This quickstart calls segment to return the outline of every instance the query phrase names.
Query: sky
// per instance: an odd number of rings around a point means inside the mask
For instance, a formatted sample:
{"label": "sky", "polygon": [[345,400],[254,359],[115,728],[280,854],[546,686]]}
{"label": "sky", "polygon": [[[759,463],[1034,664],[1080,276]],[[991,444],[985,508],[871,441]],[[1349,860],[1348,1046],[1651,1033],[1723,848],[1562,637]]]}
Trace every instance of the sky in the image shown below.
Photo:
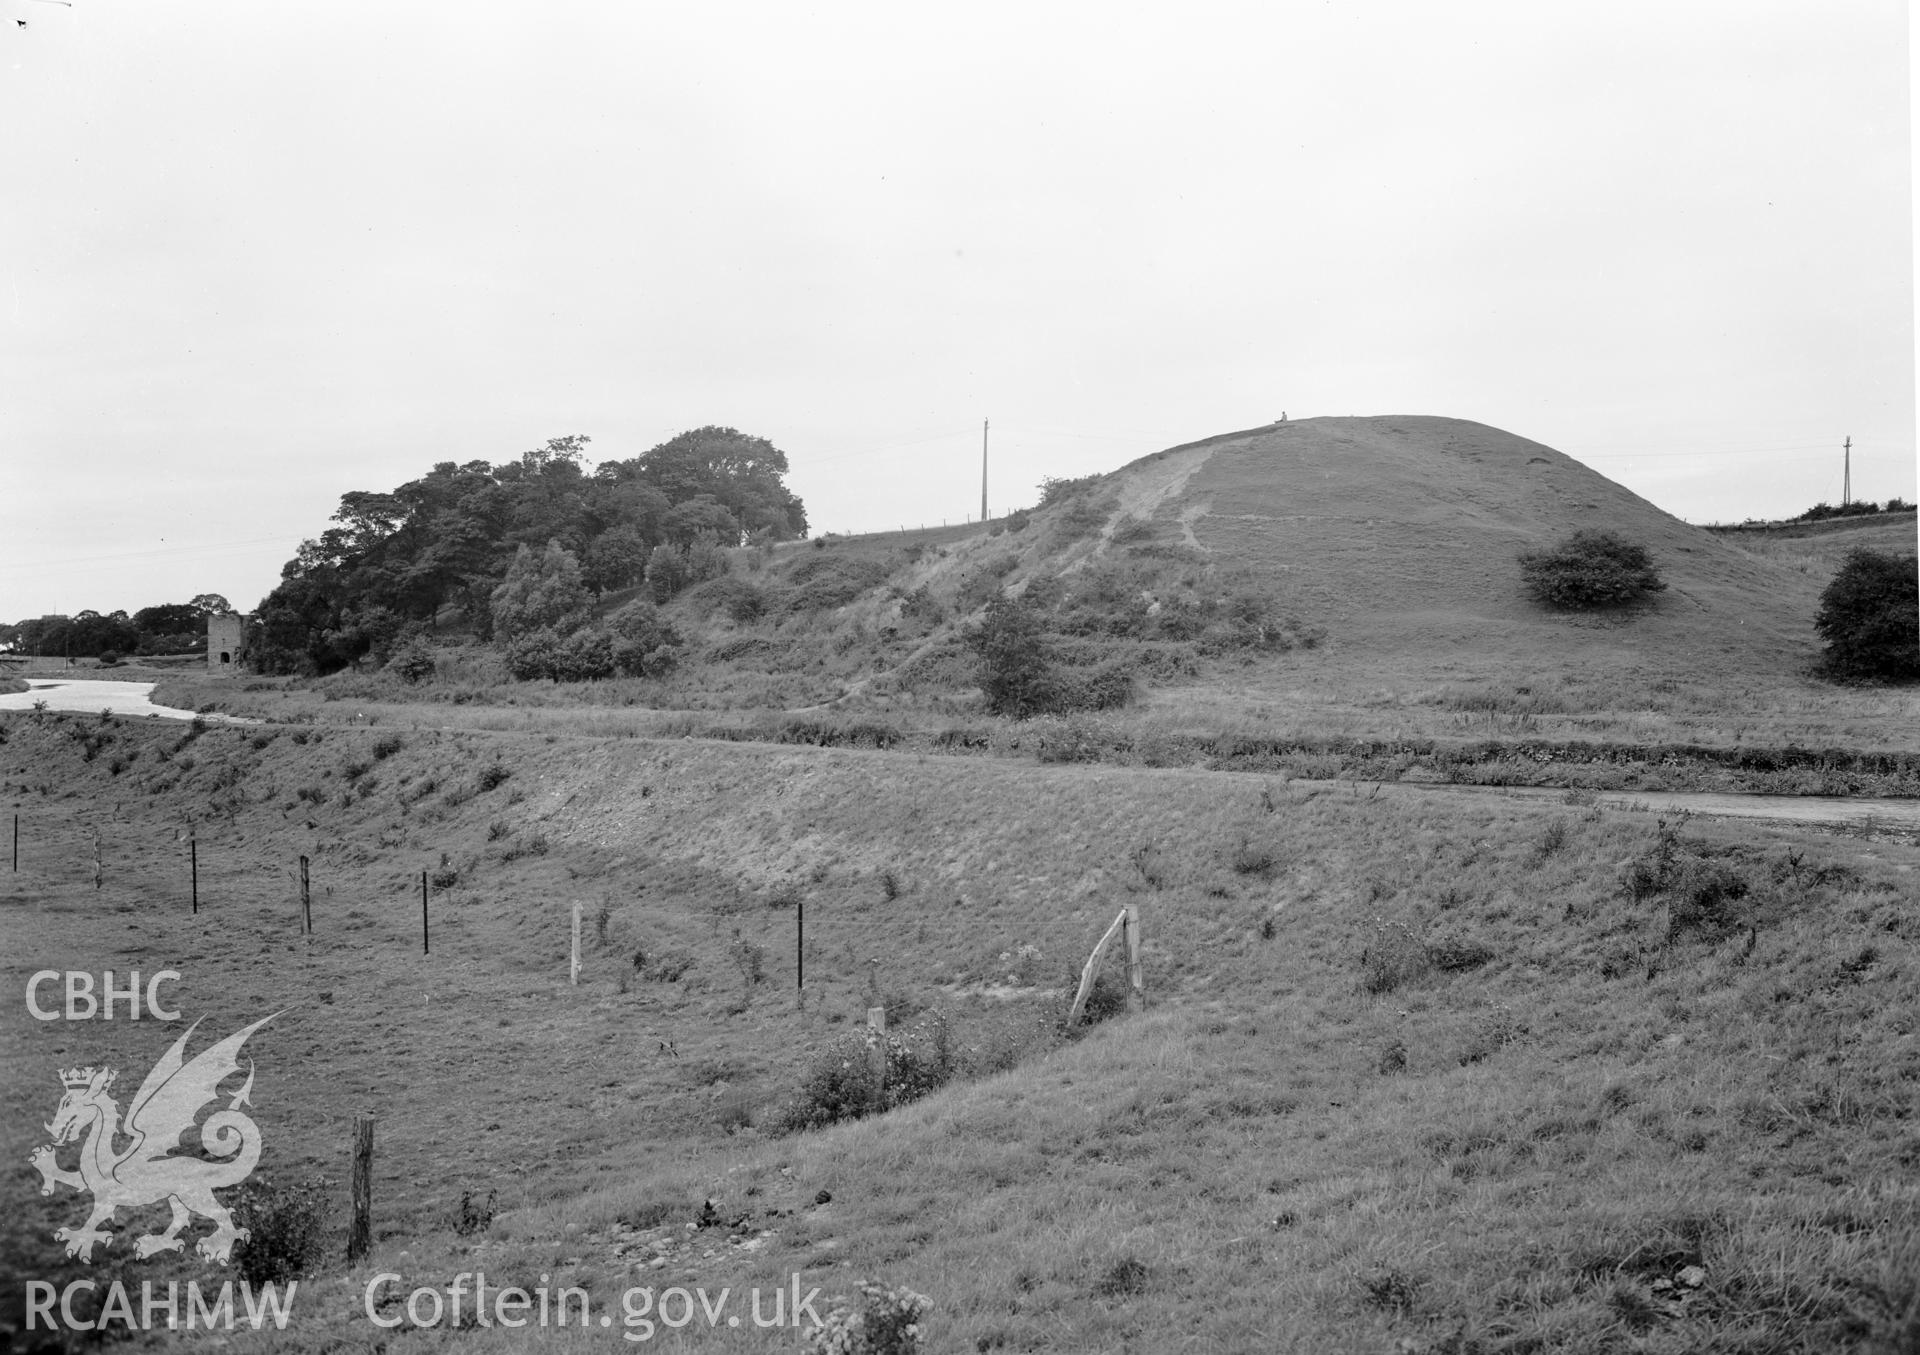
{"label": "sky", "polygon": [[1916,496],[1908,28],[1900,1],[1640,0],[1571,7],[1524,0],[1270,0],[1249,4],[661,4],[633,1],[0,0],[0,619],[145,607],[214,591],[249,610],[350,490],[390,490],[446,460],[506,462],[560,434],[588,434],[590,462],[630,458],[684,430],[719,423],[781,447],[816,533],[933,524],[979,514],[982,421],[991,420],[991,511],[1033,503],[1041,478],[1102,472],[1164,447],[1281,417],[1400,413],[1472,418],[1557,447],[1690,522],[1786,516],[1840,496],[1845,437],[1856,499]]}

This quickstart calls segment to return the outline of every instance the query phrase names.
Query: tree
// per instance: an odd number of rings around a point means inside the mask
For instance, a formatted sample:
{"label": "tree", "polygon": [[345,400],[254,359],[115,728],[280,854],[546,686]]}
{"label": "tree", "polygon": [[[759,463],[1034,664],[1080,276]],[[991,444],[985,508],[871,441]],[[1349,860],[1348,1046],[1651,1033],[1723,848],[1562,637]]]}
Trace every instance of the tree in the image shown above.
{"label": "tree", "polygon": [[610,528],[593,539],[586,552],[583,577],[585,583],[596,595],[637,584],[643,579],[650,548],[647,541],[636,526],[621,524]]}
{"label": "tree", "polygon": [[235,609],[225,597],[216,593],[203,593],[192,598],[186,605],[198,612],[203,616],[232,614]]}
{"label": "tree", "polygon": [[1857,548],[1850,552],[1822,595],[1815,627],[1826,644],[1822,666],[1827,675],[1843,680],[1876,679],[1901,682],[1920,679],[1920,565],[1914,556]]}
{"label": "tree", "polygon": [[967,631],[964,639],[980,658],[980,684],[990,711],[1020,720],[1045,711],[1051,704],[1051,663],[1039,615],[1025,603],[1001,593],[987,603],[981,623]]}
{"label": "tree", "polygon": [[670,670],[677,660],[679,637],[671,626],[663,620],[652,602],[644,598],[636,598],[612,614],[607,620],[607,629],[612,638],[611,657],[614,666],[623,674],[648,677],[658,676]]}
{"label": "tree", "polygon": [[687,549],[669,542],[656,546],[649,556],[645,571],[645,579],[656,602],[665,603],[691,583],[692,576]]}
{"label": "tree", "polygon": [[1623,607],[1666,589],[1644,547],[1629,542],[1612,532],[1580,529],[1548,550],[1524,552],[1518,558],[1529,595],[1542,605],[1563,610],[1591,610]]}
{"label": "tree", "polygon": [[709,426],[684,433],[645,452],[631,463],[639,477],[656,486],[675,505],[708,495],[734,518],[734,531],[749,534],[766,529],[778,540],[806,535],[807,525],[804,507],[783,482],[788,469],[786,454],[765,439],[744,434],[730,427]]}
{"label": "tree", "polygon": [[522,633],[545,629],[565,635],[585,622],[591,606],[577,558],[555,541],[549,541],[545,551],[539,554],[522,544],[502,583],[493,590],[490,602],[494,630],[501,639],[510,640]]}

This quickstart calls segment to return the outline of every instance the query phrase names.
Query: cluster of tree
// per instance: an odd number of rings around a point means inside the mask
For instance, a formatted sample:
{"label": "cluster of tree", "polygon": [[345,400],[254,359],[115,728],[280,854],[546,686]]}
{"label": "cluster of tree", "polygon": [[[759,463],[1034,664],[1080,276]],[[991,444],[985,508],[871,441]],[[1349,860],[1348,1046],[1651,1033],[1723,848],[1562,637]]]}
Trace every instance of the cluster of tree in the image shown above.
{"label": "cluster of tree", "polygon": [[496,636],[503,642],[509,671],[517,679],[549,678],[564,681],[591,680],[615,676],[657,676],[671,669],[677,660],[680,640],[649,597],[636,597],[601,622],[593,621],[590,596],[579,561],[555,540],[540,553],[522,545],[504,580],[490,596],[490,609]]}
{"label": "cluster of tree", "polygon": [[1837,507],[1821,502],[1787,522],[1810,522],[1836,518],[1911,511],[1915,506],[1896,497],[1889,499],[1883,507],[1873,501],[1851,501]]}
{"label": "cluster of tree", "polygon": [[583,468],[587,436],[564,436],[499,467],[483,461],[437,463],[429,474],[387,493],[356,491],[343,495],[331,529],[303,544],[257,612],[247,654],[255,668],[277,673],[336,671],[370,653],[383,654],[451,606],[459,609],[483,638],[497,636],[493,600],[522,548],[543,556],[550,542],[576,562],[579,586],[594,596],[647,581],[659,600],[700,577],[715,552],[750,541],[795,539],[808,532],[804,506],[786,486],[787,456],[767,440],[720,426],[689,431],[634,458]]}
{"label": "cluster of tree", "polygon": [[50,657],[94,657],[112,660],[124,656],[204,652],[208,616],[232,613],[233,609],[224,596],[209,593],[198,595],[189,602],[146,607],[130,615],[122,609],[104,614],[89,609],[72,616],[54,614],[8,624],[0,622],[0,649],[22,654]]}

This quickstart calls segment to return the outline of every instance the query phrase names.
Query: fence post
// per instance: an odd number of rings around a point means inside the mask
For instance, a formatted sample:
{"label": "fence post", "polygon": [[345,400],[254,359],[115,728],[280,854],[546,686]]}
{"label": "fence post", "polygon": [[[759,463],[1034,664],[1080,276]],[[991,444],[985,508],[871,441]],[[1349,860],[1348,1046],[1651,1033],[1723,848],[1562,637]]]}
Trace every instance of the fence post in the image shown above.
{"label": "fence post", "polygon": [[19,817],[16,812],[13,816],[12,843],[12,870],[17,874],[18,866]]}
{"label": "fence post", "polygon": [[1142,942],[1138,909],[1136,903],[1130,902],[1126,906],[1126,937],[1128,952],[1129,1010],[1137,1012],[1145,1009],[1145,1001],[1141,948]]}
{"label": "fence post", "polygon": [[197,883],[197,836],[190,835],[190,859],[192,912],[197,915],[198,896]]}
{"label": "fence post", "polygon": [[1068,1026],[1077,1025],[1082,1017],[1087,1000],[1090,996],[1106,953],[1116,936],[1125,929],[1131,907],[1120,912],[1096,944],[1083,969],[1081,979],[1067,1019]]}
{"label": "fence post", "polygon": [[369,1253],[371,1242],[371,1167],[373,1144],[373,1115],[362,1113],[355,1116],[353,1155],[351,1177],[351,1202],[352,1214],[347,1255],[349,1263],[362,1259]]}
{"label": "fence post", "polygon": [[572,931],[570,977],[570,985],[577,986],[581,967],[580,954],[580,946],[582,906],[578,901],[572,905]]}
{"label": "fence post", "polygon": [[800,898],[796,904],[796,994],[803,997],[804,991],[804,898]]}
{"label": "fence post", "polygon": [[887,1027],[885,1006],[868,1007],[867,1022],[871,1034],[869,1056],[875,1090],[874,1102],[877,1108],[885,1108],[887,1053],[885,1036]]}
{"label": "fence post", "polygon": [[312,931],[311,922],[310,891],[309,858],[303,854],[299,859],[300,886],[304,931],[309,937]]}
{"label": "fence post", "polygon": [[428,905],[428,872],[424,869],[421,874],[421,902],[423,955],[430,954],[430,939]]}
{"label": "fence post", "polygon": [[97,891],[102,887],[103,879],[103,861],[101,836],[97,827],[93,830],[94,871],[93,875],[94,887]]}

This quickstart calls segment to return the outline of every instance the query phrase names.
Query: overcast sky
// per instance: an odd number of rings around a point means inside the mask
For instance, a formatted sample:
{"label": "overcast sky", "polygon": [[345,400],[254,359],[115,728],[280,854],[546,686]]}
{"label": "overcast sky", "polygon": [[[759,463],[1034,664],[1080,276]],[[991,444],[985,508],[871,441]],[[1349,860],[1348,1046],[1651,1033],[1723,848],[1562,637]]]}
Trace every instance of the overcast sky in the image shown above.
{"label": "overcast sky", "polygon": [[1900,0],[1608,3],[1265,0],[1255,4],[655,4],[626,0],[303,2],[288,0],[0,0],[0,619],[154,605],[213,591],[251,609],[350,489],[389,490],[444,460],[506,461],[558,434],[590,434],[592,461],[631,457],[689,427],[729,424],[781,446],[817,532],[931,523],[977,513],[981,420],[993,420],[994,512],[1032,501],[1040,477],[1105,471],[1158,448],[1279,417],[1404,412],[1473,418],[1555,446],[1693,522],[1787,515],[1840,495],[1842,438],[1852,435],[1854,496],[1916,498],[1908,42]]}

